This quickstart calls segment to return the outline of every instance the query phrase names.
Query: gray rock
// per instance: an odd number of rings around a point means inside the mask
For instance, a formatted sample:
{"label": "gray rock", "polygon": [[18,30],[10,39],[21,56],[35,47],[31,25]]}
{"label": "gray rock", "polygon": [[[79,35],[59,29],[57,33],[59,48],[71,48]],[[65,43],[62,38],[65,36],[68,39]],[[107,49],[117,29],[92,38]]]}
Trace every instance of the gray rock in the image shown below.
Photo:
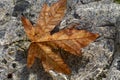
{"label": "gray rock", "polygon": [[30,7],[30,5],[28,1],[22,0],[17,0],[15,6],[14,5],[14,10],[12,14],[12,15],[16,17],[26,10],[26,9]]}
{"label": "gray rock", "polygon": [[96,2],[98,3],[94,2],[89,4],[83,5],[79,6],[81,5],[76,6],[76,12],[80,18],[87,20],[85,19],[87,19],[91,20],[91,24],[92,22],[94,26],[98,26],[103,25],[107,23],[110,24],[111,23],[115,23],[116,22],[116,18],[120,15],[118,14],[120,9],[120,8],[119,4],[115,4],[115,3],[108,4],[101,2]]}
{"label": "gray rock", "polygon": [[[95,41],[86,47],[82,49],[83,54],[81,57],[75,56],[61,50],[61,54],[66,63],[69,65],[72,71],[72,74],[70,75],[59,74],[55,72],[51,71],[48,73],[45,72],[39,59],[38,60],[37,58],[35,63],[31,69],[28,69],[26,66],[27,50],[30,43],[24,31],[22,24],[20,20],[20,17],[22,13],[33,22],[35,23],[39,14],[41,7],[45,1],[50,5],[59,0],[28,0],[30,1],[24,0],[17,0],[14,2],[11,0],[2,0],[0,3],[0,80],[10,80],[8,79],[15,80],[53,80],[52,77],[57,80],[120,80],[120,57],[119,52],[120,52],[119,48],[120,38],[119,30],[120,26],[119,22],[120,22],[119,18],[120,14],[120,5],[118,4],[112,3],[112,0],[104,0],[100,1],[92,0],[68,0],[68,9],[65,17],[61,23],[60,27],[59,25],[59,30],[67,26],[68,24],[73,23],[78,23],[82,24],[76,28],[81,29],[85,29],[95,33],[99,33],[100,37]],[[19,16],[14,16],[13,14],[17,14]],[[25,7],[23,10],[23,6]]]}
{"label": "gray rock", "polygon": [[120,15],[117,19],[116,24],[117,29],[117,33],[115,41],[115,48],[116,46],[115,51],[113,59],[114,57],[114,59],[111,65],[107,79],[110,80],[120,80],[120,75],[119,77],[120,73],[120,48],[119,50],[120,46]]}

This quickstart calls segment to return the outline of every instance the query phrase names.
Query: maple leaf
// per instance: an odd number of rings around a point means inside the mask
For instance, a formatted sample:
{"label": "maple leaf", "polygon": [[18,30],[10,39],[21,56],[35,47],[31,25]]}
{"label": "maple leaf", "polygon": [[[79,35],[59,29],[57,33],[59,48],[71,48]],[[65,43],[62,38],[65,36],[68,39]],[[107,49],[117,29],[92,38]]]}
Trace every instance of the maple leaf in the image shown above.
{"label": "maple leaf", "polygon": [[97,34],[95,34],[85,30],[79,30],[72,28],[68,28],[61,30],[60,31],[55,33],[51,35],[51,32],[55,26],[59,24],[62,18],[64,17],[65,13],[67,0],[59,0],[58,2],[54,3],[51,7],[46,4],[43,5],[41,12],[36,24],[33,26],[28,19],[22,16],[21,18],[25,31],[27,35],[31,41],[31,43],[28,50],[27,65],[29,67],[31,67],[32,66],[34,62],[36,57],[40,59],[41,59],[41,61],[45,70],[45,71],[54,70],[58,72],[60,72],[66,74],[70,74],[71,72],[70,68],[68,66],[64,61],[59,54],[57,54],[58,52],[53,51],[53,49],[60,48],[61,48],[66,51],[67,51],[72,54],[77,55],[81,55],[80,49],[86,46],[95,40],[99,35]]}

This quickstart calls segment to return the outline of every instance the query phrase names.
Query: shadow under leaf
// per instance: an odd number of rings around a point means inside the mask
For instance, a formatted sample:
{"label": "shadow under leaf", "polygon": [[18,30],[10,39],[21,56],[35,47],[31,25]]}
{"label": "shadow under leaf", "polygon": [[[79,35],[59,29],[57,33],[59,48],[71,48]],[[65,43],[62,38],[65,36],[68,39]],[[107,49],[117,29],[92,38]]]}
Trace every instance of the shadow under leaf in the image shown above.
{"label": "shadow under leaf", "polygon": [[[29,80],[30,74],[33,74],[37,76],[37,80],[53,80],[52,76],[48,73],[46,72],[45,71],[40,60],[41,59],[36,58],[35,62],[31,68],[27,68],[27,66],[23,67],[23,68],[20,75],[21,75],[21,79],[19,80]],[[72,72],[77,73],[78,73],[80,68],[84,68],[89,61],[89,59],[85,58],[82,56],[76,56],[72,54],[71,54],[68,52],[64,51],[61,49],[58,50],[58,51],[65,62],[70,68]],[[19,51],[17,52],[16,55],[16,61],[18,61],[18,62],[23,64],[23,65],[27,64],[26,60],[27,62],[27,53],[26,55],[27,51],[28,50],[25,51],[21,51],[23,52]]]}
{"label": "shadow under leaf", "polygon": [[89,61],[89,59],[84,57],[85,56],[79,55],[81,56],[77,56],[63,50],[60,51],[61,56],[64,60],[67,65],[69,66],[72,72],[78,73],[79,69],[81,68],[85,68],[85,67]]}
{"label": "shadow under leaf", "polygon": [[53,80],[51,76],[50,75],[50,74],[46,73],[48,72],[45,72],[39,59],[36,59],[35,63],[34,64],[31,68],[24,67],[22,70],[21,75],[21,80],[29,80],[30,74],[34,74],[37,75],[37,80]]}

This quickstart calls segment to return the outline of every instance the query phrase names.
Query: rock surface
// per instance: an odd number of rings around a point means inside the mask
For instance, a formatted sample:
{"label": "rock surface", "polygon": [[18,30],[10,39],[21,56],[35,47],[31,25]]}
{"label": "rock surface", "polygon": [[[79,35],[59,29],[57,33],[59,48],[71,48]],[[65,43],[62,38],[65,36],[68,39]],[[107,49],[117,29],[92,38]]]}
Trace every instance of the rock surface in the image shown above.
{"label": "rock surface", "polygon": [[39,13],[42,5],[45,1],[50,5],[59,0],[3,0],[1,1],[0,2],[0,80],[54,80],[66,80],[120,80],[120,49],[119,51],[120,45],[120,4],[113,3],[112,0],[68,0],[68,9],[66,15],[61,24],[60,29],[73,22],[78,23],[82,24],[76,28],[81,29],[86,29],[92,32],[99,33],[100,37],[94,42],[82,50],[83,54],[82,57],[78,57],[73,55],[71,55],[65,52],[61,51],[61,55],[62,55],[65,61],[70,67],[72,70],[72,74],[67,76],[68,75],[59,74],[52,71],[49,72],[51,73],[46,73],[43,68],[41,63],[40,60],[36,59],[36,63],[34,65],[30,70],[26,66],[27,50],[30,42],[29,41],[24,31],[22,24],[20,20],[20,15],[23,14],[34,23],[35,23]]}

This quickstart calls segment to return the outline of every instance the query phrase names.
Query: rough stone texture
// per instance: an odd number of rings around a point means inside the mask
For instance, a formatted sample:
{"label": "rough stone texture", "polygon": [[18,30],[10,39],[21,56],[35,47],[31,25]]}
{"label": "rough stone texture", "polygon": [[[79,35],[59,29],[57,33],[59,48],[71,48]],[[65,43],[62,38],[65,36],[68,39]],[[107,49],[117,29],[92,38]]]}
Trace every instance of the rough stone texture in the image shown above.
{"label": "rough stone texture", "polygon": [[99,33],[100,37],[94,42],[82,50],[83,54],[81,57],[75,56],[61,50],[61,54],[66,63],[69,65],[72,70],[72,74],[67,76],[68,75],[59,74],[52,71],[49,72],[51,73],[46,73],[43,68],[41,63],[40,60],[36,59],[36,63],[34,65],[30,70],[26,66],[27,50],[30,42],[26,36],[26,35],[22,26],[20,19],[21,14],[23,14],[33,22],[33,24],[34,24],[37,18],[42,5],[45,1],[50,5],[54,2],[59,1],[57,0],[3,0],[1,1],[0,2],[0,80],[53,80],[52,77],[55,80],[120,80],[120,49],[119,51],[120,45],[120,4],[112,3],[112,0],[73,0],[68,0],[68,9],[66,15],[61,24],[60,29],[65,27],[70,23],[78,23],[82,24],[76,28],[81,29],[86,29],[92,32]]}
{"label": "rough stone texture", "polygon": [[115,24],[117,28],[117,35],[115,41],[116,44],[115,45],[116,49],[115,47],[115,52],[113,57],[114,59],[112,63],[111,67],[108,73],[109,73],[107,79],[110,80],[120,80],[120,75],[119,77],[120,73],[120,15],[116,20],[116,24]]}

